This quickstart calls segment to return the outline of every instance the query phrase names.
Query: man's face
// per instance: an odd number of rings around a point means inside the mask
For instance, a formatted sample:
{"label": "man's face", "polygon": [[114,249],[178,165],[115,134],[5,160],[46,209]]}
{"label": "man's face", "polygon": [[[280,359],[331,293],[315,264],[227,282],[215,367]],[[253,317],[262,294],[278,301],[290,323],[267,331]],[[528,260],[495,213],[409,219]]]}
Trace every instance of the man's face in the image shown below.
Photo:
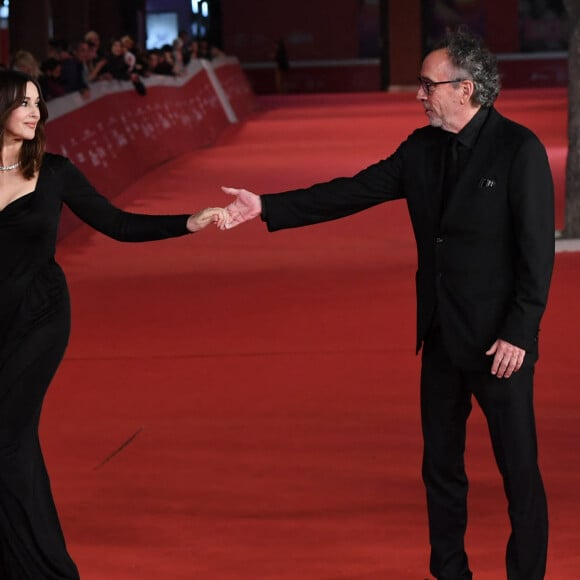
{"label": "man's face", "polygon": [[76,49],[75,54],[78,60],[82,61],[83,62],[87,61],[89,59],[90,55],[89,47],[87,43],[81,42],[83,43],[79,43]]}
{"label": "man's face", "polygon": [[[419,85],[416,98],[421,102],[432,126],[441,128],[448,131],[456,132],[461,128],[458,123],[460,113],[462,106],[460,100],[463,96],[463,82],[457,82],[451,83],[446,81],[454,80],[459,78],[457,70],[453,67],[445,49],[440,49],[432,52],[424,59],[420,74],[424,86]],[[430,84],[442,82],[446,84]]]}

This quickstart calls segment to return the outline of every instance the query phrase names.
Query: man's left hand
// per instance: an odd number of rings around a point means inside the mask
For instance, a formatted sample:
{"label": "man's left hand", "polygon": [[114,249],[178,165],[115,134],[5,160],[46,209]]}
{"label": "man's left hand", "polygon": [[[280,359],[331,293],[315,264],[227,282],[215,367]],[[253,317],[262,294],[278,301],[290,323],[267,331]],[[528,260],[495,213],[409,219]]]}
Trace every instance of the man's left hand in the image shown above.
{"label": "man's left hand", "polygon": [[497,339],[486,353],[489,356],[494,356],[491,370],[491,374],[499,378],[509,378],[512,374],[520,369],[523,363],[525,355],[525,350],[501,339]]}

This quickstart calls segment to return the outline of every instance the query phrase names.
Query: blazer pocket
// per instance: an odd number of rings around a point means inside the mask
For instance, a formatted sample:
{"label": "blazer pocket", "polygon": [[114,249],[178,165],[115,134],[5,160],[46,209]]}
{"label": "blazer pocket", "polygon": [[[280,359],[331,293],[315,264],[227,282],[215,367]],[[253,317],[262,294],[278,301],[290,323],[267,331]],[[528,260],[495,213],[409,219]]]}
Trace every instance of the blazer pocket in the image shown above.
{"label": "blazer pocket", "polygon": [[491,189],[496,187],[496,181],[494,178],[486,177],[481,177],[478,183],[478,187],[481,189]]}

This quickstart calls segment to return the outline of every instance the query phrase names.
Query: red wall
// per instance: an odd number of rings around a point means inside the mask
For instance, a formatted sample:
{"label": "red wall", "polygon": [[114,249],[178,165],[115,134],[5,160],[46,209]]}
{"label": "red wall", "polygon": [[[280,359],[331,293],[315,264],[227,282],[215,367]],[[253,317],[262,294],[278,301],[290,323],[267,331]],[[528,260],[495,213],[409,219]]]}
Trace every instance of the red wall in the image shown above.
{"label": "red wall", "polygon": [[358,52],[358,38],[357,21],[359,0],[334,0],[330,1],[294,0],[290,2],[265,2],[261,0],[222,0],[222,27],[224,48],[229,54],[234,54],[243,62],[267,61],[272,60],[275,44],[281,38],[285,40],[290,60],[304,60],[357,58]]}
{"label": "red wall", "polygon": [[0,29],[0,64],[5,65],[3,66],[8,66],[10,56],[9,51],[9,37],[7,29]]}
{"label": "red wall", "polygon": [[415,85],[422,57],[421,34],[421,12],[419,0],[407,0],[403,2],[392,0],[389,4],[389,49],[390,85]]}
{"label": "red wall", "polygon": [[[363,54],[364,38],[360,31],[368,27],[368,12],[378,12],[377,5],[360,0],[294,0],[290,2],[264,2],[260,0],[222,0],[223,32],[223,44],[225,51],[239,58],[256,93],[275,92],[273,53],[275,44],[280,37],[285,40],[291,65],[287,81],[289,92],[320,92],[373,91],[381,89],[381,66],[378,58],[374,61],[356,62]],[[388,16],[388,37],[383,50],[388,63],[390,86],[414,85],[422,56],[421,0],[386,0]],[[519,52],[518,0],[479,0],[473,7],[482,15],[485,40],[492,51],[497,54]],[[522,61],[502,60],[499,67],[504,74],[504,86],[540,86],[561,85],[567,83],[566,60],[561,58],[550,62],[531,61],[524,65]],[[536,69],[542,71],[541,75],[534,74]]]}
{"label": "red wall", "polygon": [[519,35],[518,4],[518,0],[507,0],[503,1],[486,2],[485,7],[486,15],[485,20],[486,42],[491,51],[497,54],[519,52]]}

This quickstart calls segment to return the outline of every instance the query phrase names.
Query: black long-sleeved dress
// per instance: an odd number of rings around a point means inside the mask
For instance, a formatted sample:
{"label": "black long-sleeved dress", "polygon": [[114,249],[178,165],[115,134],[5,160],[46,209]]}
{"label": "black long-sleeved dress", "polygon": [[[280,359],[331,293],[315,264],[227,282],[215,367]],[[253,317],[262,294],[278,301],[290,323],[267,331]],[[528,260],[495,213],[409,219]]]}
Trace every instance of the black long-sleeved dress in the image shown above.
{"label": "black long-sleeved dress", "polygon": [[44,396],[62,358],[69,338],[70,310],[67,286],[63,272],[54,259],[59,219],[63,202],[82,220],[103,233],[118,240],[136,242],[174,237],[186,234],[187,215],[155,216],[128,213],[118,209],[96,191],[70,161],[60,156],[46,153],[35,190],[11,203],[0,212],[0,577],[4,580],[73,580],[79,578],[77,568],[68,554],[54,504],[38,438],[38,424]]}

